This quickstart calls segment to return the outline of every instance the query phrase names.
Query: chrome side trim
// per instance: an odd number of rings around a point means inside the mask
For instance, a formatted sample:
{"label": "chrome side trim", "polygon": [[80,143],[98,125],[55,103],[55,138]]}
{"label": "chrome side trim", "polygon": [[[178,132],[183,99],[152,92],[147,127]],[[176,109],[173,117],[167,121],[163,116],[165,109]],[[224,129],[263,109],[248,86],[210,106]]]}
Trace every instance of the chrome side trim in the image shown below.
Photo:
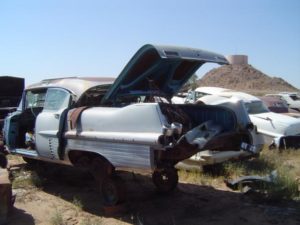
{"label": "chrome side trim", "polygon": [[150,146],[137,144],[117,143],[113,143],[101,141],[87,140],[69,139],[67,146],[68,152],[75,150],[85,151],[89,152],[93,152],[101,155],[104,157],[116,167],[125,167],[147,169],[152,169],[151,160],[152,155],[151,153]]}

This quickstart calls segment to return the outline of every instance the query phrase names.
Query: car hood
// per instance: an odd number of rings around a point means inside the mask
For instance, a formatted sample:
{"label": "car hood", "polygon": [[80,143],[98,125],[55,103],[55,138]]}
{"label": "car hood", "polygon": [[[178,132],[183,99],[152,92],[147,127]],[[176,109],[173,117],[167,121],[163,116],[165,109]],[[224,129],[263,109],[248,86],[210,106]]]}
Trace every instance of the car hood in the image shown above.
{"label": "car hood", "polygon": [[278,123],[286,125],[286,126],[297,123],[300,123],[298,119],[285,115],[271,112],[267,112],[267,113],[254,114],[250,114],[251,117],[259,118],[260,119],[269,120],[274,122],[278,122]]}
{"label": "car hood", "polygon": [[119,97],[128,95],[147,96],[161,96],[171,98],[188,80],[204,63],[209,62],[220,64],[228,64],[228,63],[224,56],[214,53],[202,50],[189,48],[166,46],[144,45],[146,46],[141,47],[128,63],[120,74],[103,99],[103,103],[108,102],[112,102]]}
{"label": "car hood", "polygon": [[257,127],[259,132],[272,136],[293,135],[299,135],[300,133],[300,120],[289,116],[284,115],[271,112],[266,113],[256,114],[251,114],[249,115],[252,121]]}

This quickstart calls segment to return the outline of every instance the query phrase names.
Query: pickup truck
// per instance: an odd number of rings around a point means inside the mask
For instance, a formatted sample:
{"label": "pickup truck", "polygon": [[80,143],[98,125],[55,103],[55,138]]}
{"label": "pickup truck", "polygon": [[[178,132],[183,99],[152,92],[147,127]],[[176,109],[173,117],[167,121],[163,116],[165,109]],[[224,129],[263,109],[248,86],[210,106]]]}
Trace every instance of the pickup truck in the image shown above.
{"label": "pickup truck", "polygon": [[203,50],[188,48],[164,46],[144,45],[132,58],[117,78],[82,78],[74,77],[44,80],[39,83],[28,86],[23,93],[23,97],[17,110],[5,119],[4,130],[4,138],[7,149],[10,153],[22,156],[29,163],[36,159],[50,162],[70,165],[90,170],[98,183],[105,203],[111,206],[125,200],[124,185],[117,174],[118,170],[133,170],[138,169],[152,172],[152,179],[159,192],[168,192],[173,190],[178,182],[178,174],[174,166],[179,162],[190,157],[201,150],[208,149],[240,149],[241,144],[250,143],[250,138],[249,130],[239,128],[236,115],[231,109],[220,106],[196,105],[174,105],[169,103],[172,97],[204,63],[209,62],[220,64],[228,64],[224,56]]}

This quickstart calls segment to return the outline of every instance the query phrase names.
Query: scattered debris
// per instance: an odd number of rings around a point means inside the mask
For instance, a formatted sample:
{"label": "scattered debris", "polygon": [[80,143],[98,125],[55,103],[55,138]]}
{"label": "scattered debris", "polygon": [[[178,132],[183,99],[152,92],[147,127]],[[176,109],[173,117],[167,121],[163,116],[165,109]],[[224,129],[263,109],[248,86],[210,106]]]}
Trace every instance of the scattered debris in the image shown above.
{"label": "scattered debris", "polygon": [[242,190],[243,193],[247,193],[251,191],[259,192],[263,193],[266,189],[268,187],[273,184],[278,176],[277,171],[275,170],[271,172],[271,174],[264,176],[252,175],[254,176],[244,176],[234,180],[225,180],[226,186],[234,190]]}

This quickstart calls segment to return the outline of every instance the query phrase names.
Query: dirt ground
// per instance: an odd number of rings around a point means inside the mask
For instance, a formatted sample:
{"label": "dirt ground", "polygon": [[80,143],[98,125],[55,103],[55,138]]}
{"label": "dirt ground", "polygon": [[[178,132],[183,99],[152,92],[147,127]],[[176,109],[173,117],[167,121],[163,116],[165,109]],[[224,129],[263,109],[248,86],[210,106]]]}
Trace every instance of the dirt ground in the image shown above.
{"label": "dirt ground", "polygon": [[[95,225],[104,224],[113,225],[118,224],[159,225],[169,225],[218,224],[222,225],[259,224],[300,224],[300,217],[299,206],[296,202],[273,203],[266,203],[232,190],[223,185],[217,187],[196,185],[189,183],[180,182],[177,189],[172,194],[162,195],[157,193],[150,179],[150,174],[121,173],[127,188],[127,202],[116,207],[105,208],[92,178],[85,172],[75,170],[71,168],[62,167],[54,164],[43,166],[42,172],[39,176],[42,182],[40,187],[28,186],[14,188],[16,199],[13,211],[9,219],[9,225]],[[11,161],[11,170],[22,176],[37,168],[29,168],[23,161]]]}

